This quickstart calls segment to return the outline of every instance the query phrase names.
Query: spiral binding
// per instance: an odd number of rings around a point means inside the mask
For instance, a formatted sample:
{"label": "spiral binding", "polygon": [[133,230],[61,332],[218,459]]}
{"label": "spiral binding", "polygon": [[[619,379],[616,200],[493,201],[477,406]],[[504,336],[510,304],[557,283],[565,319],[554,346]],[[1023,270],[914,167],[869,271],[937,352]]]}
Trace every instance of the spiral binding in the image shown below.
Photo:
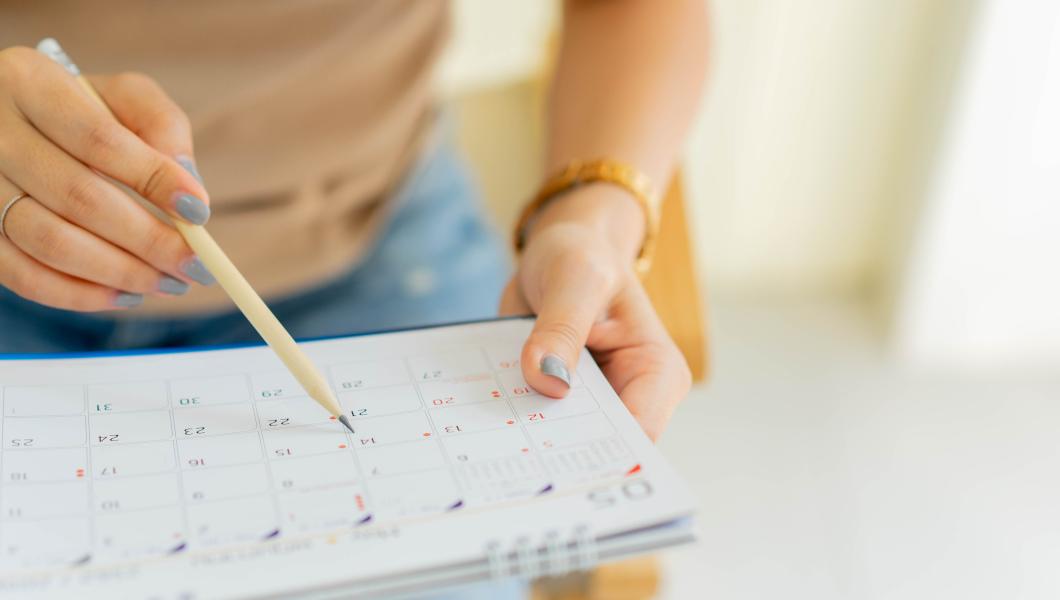
{"label": "spiral binding", "polygon": [[487,544],[485,549],[491,579],[515,577],[531,579],[543,576],[561,576],[572,572],[588,570],[597,564],[599,557],[596,539],[587,525],[580,525],[565,539],[560,532],[553,530],[546,532],[541,540],[536,542],[531,536],[521,536],[508,545],[496,540]]}

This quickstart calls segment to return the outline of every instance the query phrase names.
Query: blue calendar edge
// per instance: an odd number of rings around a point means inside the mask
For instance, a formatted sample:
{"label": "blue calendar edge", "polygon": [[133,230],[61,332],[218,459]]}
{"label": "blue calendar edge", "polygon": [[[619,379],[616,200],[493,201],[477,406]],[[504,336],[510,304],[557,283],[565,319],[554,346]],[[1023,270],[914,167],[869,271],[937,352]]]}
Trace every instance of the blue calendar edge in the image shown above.
{"label": "blue calendar edge", "polygon": [[[22,360],[47,360],[155,355],[184,354],[266,346],[265,342],[261,340],[256,342],[213,345],[131,349],[130,350],[108,350],[81,352],[35,353],[0,353],[0,362]],[[435,329],[448,327],[495,322],[532,319],[534,315],[516,315],[510,316],[485,318],[376,330],[307,338],[297,338],[297,342],[301,343],[352,338],[403,332]]]}

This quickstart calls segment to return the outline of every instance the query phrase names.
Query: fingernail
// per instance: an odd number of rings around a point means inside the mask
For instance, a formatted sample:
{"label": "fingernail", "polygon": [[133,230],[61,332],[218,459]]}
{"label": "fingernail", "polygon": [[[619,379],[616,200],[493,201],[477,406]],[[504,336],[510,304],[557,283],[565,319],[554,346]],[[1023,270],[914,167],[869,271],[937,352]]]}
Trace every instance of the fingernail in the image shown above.
{"label": "fingernail", "polygon": [[540,365],[542,373],[556,378],[562,381],[569,387],[571,384],[570,375],[566,365],[562,358],[553,354],[547,354],[542,359]]}
{"label": "fingernail", "polygon": [[158,289],[161,293],[172,295],[182,295],[186,293],[190,286],[185,282],[167,275],[162,277],[159,282]]}
{"label": "fingernail", "polygon": [[201,183],[203,183],[203,179],[198,171],[193,159],[186,155],[176,156],[176,161],[187,171],[191,174]]}
{"label": "fingernail", "polygon": [[210,216],[210,208],[200,199],[189,194],[182,194],[178,196],[175,204],[177,213],[186,220],[191,223],[197,225],[202,225],[206,223]]}
{"label": "fingernail", "polygon": [[183,273],[193,280],[202,285],[207,286],[215,283],[215,279],[198,257],[194,257],[184,262],[181,268]]}
{"label": "fingernail", "polygon": [[129,308],[139,306],[143,301],[143,296],[140,294],[121,292],[116,297],[114,303],[117,307]]}

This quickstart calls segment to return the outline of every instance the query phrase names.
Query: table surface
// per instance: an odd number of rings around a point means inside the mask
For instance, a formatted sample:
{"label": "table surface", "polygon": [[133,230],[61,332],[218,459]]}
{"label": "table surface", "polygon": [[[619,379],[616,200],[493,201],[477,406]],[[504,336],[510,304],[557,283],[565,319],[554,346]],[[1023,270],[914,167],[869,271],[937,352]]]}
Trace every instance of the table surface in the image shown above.
{"label": "table surface", "polygon": [[867,308],[845,303],[755,304],[720,299],[712,305],[714,380],[708,388],[697,388],[678,412],[660,447],[692,484],[700,502],[699,524],[701,543],[663,555],[663,598],[911,599],[915,598],[1040,599],[1060,597],[1060,390],[1060,374],[916,373],[889,363]]}

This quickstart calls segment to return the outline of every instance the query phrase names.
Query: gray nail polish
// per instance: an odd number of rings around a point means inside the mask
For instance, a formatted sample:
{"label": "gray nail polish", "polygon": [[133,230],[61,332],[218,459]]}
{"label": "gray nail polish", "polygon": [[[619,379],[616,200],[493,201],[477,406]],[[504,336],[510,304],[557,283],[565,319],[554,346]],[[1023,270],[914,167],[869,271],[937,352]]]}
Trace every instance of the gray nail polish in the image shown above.
{"label": "gray nail polish", "polygon": [[182,295],[186,293],[190,286],[185,282],[167,275],[162,277],[159,282],[158,289],[161,293],[172,295]]}
{"label": "gray nail polish", "polygon": [[184,219],[193,224],[198,225],[202,225],[206,223],[210,216],[210,208],[200,199],[194,196],[187,194],[182,194],[177,198],[176,205],[176,210]]}
{"label": "gray nail polish", "polygon": [[552,354],[548,354],[543,357],[540,365],[541,371],[545,374],[556,378],[562,381],[569,386],[571,385],[571,380],[569,372],[563,359],[556,355]]}
{"label": "gray nail polish", "polygon": [[199,181],[199,183],[203,183],[203,180],[194,162],[190,157],[184,156],[179,156],[175,158],[179,164]]}
{"label": "gray nail polish", "polygon": [[215,283],[215,279],[198,257],[194,257],[184,262],[181,268],[182,272],[190,278],[200,284],[207,286]]}
{"label": "gray nail polish", "polygon": [[114,303],[117,307],[129,308],[139,306],[143,301],[143,296],[140,294],[121,292],[116,296]]}

